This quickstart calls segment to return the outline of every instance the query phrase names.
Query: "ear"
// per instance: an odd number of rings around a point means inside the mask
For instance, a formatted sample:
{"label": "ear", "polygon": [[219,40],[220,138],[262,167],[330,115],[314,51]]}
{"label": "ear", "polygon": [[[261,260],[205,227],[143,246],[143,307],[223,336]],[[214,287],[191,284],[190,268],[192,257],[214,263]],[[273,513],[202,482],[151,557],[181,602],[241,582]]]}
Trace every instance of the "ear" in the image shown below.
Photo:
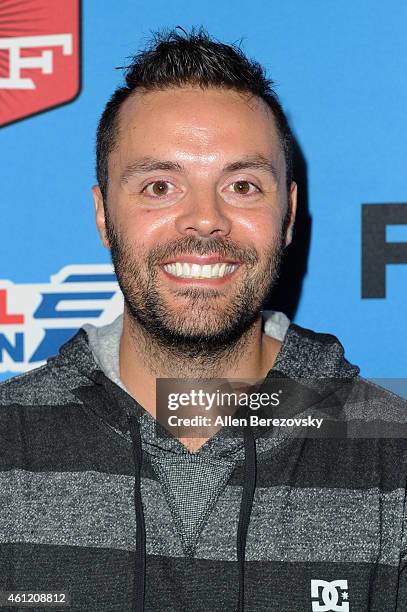
{"label": "ear", "polygon": [[286,230],[285,239],[285,246],[287,246],[292,242],[292,238],[295,219],[297,207],[297,184],[293,181],[291,184],[288,200],[288,204],[289,210],[288,212],[289,216],[289,221]]}
{"label": "ear", "polygon": [[102,193],[98,185],[94,185],[92,188],[92,192],[94,201],[96,222],[97,227],[100,238],[105,248],[110,249],[110,246],[108,241],[106,232],[105,215]]}

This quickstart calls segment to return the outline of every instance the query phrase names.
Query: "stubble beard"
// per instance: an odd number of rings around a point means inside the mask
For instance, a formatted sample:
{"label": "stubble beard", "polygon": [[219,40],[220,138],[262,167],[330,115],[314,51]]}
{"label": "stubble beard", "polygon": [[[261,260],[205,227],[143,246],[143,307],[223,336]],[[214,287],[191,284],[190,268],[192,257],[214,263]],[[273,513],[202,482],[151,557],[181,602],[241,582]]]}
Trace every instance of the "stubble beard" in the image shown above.
{"label": "stubble beard", "polygon": [[[282,230],[274,242],[270,244],[261,265],[256,249],[242,248],[227,239],[207,239],[205,243],[189,235],[176,243],[161,245],[151,250],[147,257],[139,262],[136,255],[117,232],[106,214],[106,227],[112,261],[130,320],[130,330],[135,346],[141,349],[152,371],[159,375],[166,371],[172,376],[193,376],[197,378],[213,376],[218,372],[222,363],[231,366],[241,354],[249,340],[266,301],[279,276],[284,249]],[[173,293],[172,301],[179,300],[180,306],[176,311],[168,305],[165,297],[169,290],[160,281],[158,264],[170,258],[190,254],[205,255],[214,254],[241,262],[244,269],[237,271],[242,277],[229,282],[238,284],[233,296],[227,304],[222,289],[203,287],[182,287]]]}

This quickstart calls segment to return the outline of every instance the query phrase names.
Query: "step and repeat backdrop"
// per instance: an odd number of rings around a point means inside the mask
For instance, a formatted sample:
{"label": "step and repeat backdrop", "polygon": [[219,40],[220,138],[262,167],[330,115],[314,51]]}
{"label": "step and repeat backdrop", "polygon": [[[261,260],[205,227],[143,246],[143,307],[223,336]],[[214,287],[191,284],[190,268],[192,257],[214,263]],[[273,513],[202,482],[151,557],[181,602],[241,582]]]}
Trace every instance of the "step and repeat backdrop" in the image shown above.
{"label": "step and repeat backdrop", "polygon": [[344,345],[347,359],[358,364],[366,377],[403,379],[407,370],[407,22],[407,3],[403,0],[343,0],[284,0],[220,0],[194,4],[186,0],[122,0],[113,3],[94,0],[0,0],[0,198],[1,220],[0,263],[0,380],[42,365],[84,323],[102,325],[113,320],[124,306],[107,251],[101,245],[95,228],[91,186],[95,183],[94,150],[96,124],[108,98],[122,79],[122,69],[132,55],[144,47],[156,30],[203,25],[219,41],[239,44],[244,52],[264,65],[286,110],[297,142],[296,177],[300,190],[300,211],[281,286],[268,309],[284,310],[289,319],[312,330],[335,334]]}

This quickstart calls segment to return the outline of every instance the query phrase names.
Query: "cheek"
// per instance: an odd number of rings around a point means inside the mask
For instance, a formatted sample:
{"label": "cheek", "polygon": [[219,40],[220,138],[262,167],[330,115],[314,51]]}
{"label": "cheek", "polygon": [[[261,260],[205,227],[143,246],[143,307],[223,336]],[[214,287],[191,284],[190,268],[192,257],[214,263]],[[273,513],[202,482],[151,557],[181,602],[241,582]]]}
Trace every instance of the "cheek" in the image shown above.
{"label": "cheek", "polygon": [[174,233],[173,226],[173,222],[169,223],[163,218],[162,213],[158,219],[156,211],[149,211],[144,210],[141,215],[139,212],[128,215],[122,221],[122,236],[128,251],[133,259],[144,265],[149,255],[166,243],[180,238]]}
{"label": "cheek", "polygon": [[131,202],[123,200],[116,200],[115,214],[113,221],[120,233],[125,239],[127,244],[134,245],[144,243],[148,245],[152,245],[165,238],[173,224],[173,220],[162,214],[162,212],[151,209],[140,209]]}
{"label": "cheek", "polygon": [[234,227],[236,236],[238,233],[242,240],[246,239],[255,245],[268,244],[279,234],[283,219],[281,211],[269,208],[257,211],[241,215],[235,219]]}

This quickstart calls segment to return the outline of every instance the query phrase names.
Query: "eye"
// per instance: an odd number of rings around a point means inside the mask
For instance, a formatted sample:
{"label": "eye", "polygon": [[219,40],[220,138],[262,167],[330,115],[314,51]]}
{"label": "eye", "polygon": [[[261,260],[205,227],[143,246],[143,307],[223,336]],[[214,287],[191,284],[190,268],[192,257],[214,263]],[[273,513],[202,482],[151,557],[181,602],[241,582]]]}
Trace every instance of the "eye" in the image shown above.
{"label": "eye", "polygon": [[[233,187],[233,192],[239,195],[251,195],[261,190],[254,183],[244,180],[240,180],[242,181],[236,181],[234,182],[229,185]],[[250,187],[255,188],[251,191],[250,192]]]}
{"label": "eye", "polygon": [[147,193],[151,197],[160,197],[168,195],[168,186],[173,184],[168,181],[158,180],[148,184],[142,189],[142,193]]}

